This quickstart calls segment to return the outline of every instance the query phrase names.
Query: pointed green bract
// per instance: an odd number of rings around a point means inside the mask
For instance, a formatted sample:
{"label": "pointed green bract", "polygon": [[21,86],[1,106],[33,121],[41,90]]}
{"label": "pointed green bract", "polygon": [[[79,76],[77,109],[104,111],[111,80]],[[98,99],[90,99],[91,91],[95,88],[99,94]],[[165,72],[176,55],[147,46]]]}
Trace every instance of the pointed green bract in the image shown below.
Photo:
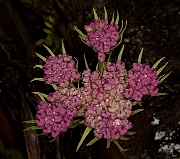
{"label": "pointed green bract", "polygon": [[58,89],[57,85],[54,83],[52,83],[51,85],[56,91]]}
{"label": "pointed green bract", "polygon": [[51,56],[55,57],[54,53],[50,50],[47,46],[43,45],[47,50],[50,54]]}
{"label": "pointed green bract", "polygon": [[131,139],[123,136],[120,136],[120,138],[118,139],[123,140],[128,140]]}
{"label": "pointed green bract", "polygon": [[160,83],[164,81],[172,72],[172,71],[166,75],[162,78],[160,79]]}
{"label": "pointed green bract", "polygon": [[91,140],[87,145],[86,143],[86,146],[90,146],[95,143],[95,142],[99,140],[99,138],[95,137],[95,138]]}
{"label": "pointed green bract", "polygon": [[102,75],[102,73],[104,69],[104,62],[99,62],[99,71]]}
{"label": "pointed green bract", "polygon": [[114,22],[114,11],[113,13],[111,23],[112,25]]}
{"label": "pointed green bract", "polygon": [[87,36],[81,32],[78,28],[74,26],[74,28],[79,34],[80,35],[84,38],[88,37]]}
{"label": "pointed green bract", "polygon": [[133,111],[132,111],[131,115],[133,115],[140,112],[144,110],[145,109],[138,109]]}
{"label": "pointed green bract", "polygon": [[47,27],[49,28],[53,28],[52,24],[51,24],[48,22],[44,22]]}
{"label": "pointed green bract", "polygon": [[164,57],[160,59],[153,65],[152,69],[153,68],[156,69],[156,68],[159,64],[165,57]]}
{"label": "pointed green bract", "polygon": [[133,135],[137,132],[133,132],[129,131],[125,134],[129,135]]}
{"label": "pointed green bract", "polygon": [[142,63],[141,62],[142,58],[143,48],[142,48],[138,58],[138,62]]}
{"label": "pointed green bract", "polygon": [[[157,70],[156,75],[158,76],[166,66],[168,63],[168,61],[166,64],[159,69]],[[164,78],[164,77],[163,76],[163,78]]]}
{"label": "pointed green bract", "polygon": [[133,105],[139,104],[141,102],[137,101],[132,102]]}
{"label": "pointed green bract", "polygon": [[76,153],[82,144],[84,140],[90,132],[92,129],[92,128],[88,126],[88,128],[87,126],[84,132],[78,145],[76,151]]}
{"label": "pointed green bract", "polygon": [[121,29],[120,27],[119,33],[122,31],[123,27],[123,21],[122,19]]}
{"label": "pointed green bract", "polygon": [[156,96],[166,95],[168,93],[158,93]]}
{"label": "pointed green bract", "polygon": [[28,127],[22,131],[32,130],[43,129],[43,127],[37,126],[30,126],[32,127]]}
{"label": "pointed green bract", "polygon": [[62,53],[65,54],[66,54],[66,50],[65,49],[63,39],[62,42]]}
{"label": "pointed green bract", "polygon": [[113,140],[113,141],[116,145],[120,151],[124,151],[124,150],[120,145],[117,140]]}
{"label": "pointed green bract", "polygon": [[41,65],[36,65],[32,68],[41,68],[42,70],[43,66]]}
{"label": "pointed green bract", "polygon": [[99,70],[98,67],[99,69],[99,61],[96,66],[96,72],[100,71]]}
{"label": "pointed green bract", "polygon": [[102,30],[103,26],[102,21],[100,19],[100,27]]}
{"label": "pointed green bract", "polygon": [[104,6],[104,11],[105,17],[103,18],[108,20],[108,16],[106,8]]}
{"label": "pointed green bract", "polygon": [[115,48],[121,44],[122,40],[122,36],[121,36],[119,41],[118,44],[117,44],[113,47],[111,47],[111,50],[115,49]]}
{"label": "pointed green bract", "polygon": [[28,121],[24,121],[21,123],[35,123],[35,120],[30,120]]}
{"label": "pointed green bract", "polygon": [[84,58],[86,69],[89,69],[88,64],[86,60],[85,54],[84,53]]}
{"label": "pointed green bract", "polygon": [[37,136],[47,135],[44,133],[39,133],[41,134],[37,134]]}
{"label": "pointed green bract", "polygon": [[33,92],[31,93],[36,94],[42,99],[40,100],[45,101],[45,97],[46,98],[49,96],[45,94],[40,92]]}
{"label": "pointed green bract", "polygon": [[[81,36],[80,34],[79,37],[83,40],[85,40],[86,38]],[[84,42],[85,41],[83,41],[83,42]]]}
{"label": "pointed green bract", "polygon": [[117,15],[115,23],[116,24],[118,25],[119,21],[119,14],[117,10]]}
{"label": "pointed green bract", "polygon": [[121,60],[124,49],[124,45],[123,45],[118,56],[118,60]]}
{"label": "pointed green bract", "polygon": [[46,62],[46,58],[43,56],[35,52],[37,56],[43,60],[45,62]]}
{"label": "pointed green bract", "polygon": [[44,78],[35,78],[30,81],[30,82],[37,81],[44,81]]}
{"label": "pointed green bract", "polygon": [[83,43],[89,46],[91,45],[88,45],[84,40],[86,39],[84,38],[83,37],[79,35],[80,38]]}
{"label": "pointed green bract", "polygon": [[74,57],[74,58],[76,61],[76,69],[78,69],[78,62],[77,58]]}
{"label": "pointed green bract", "polygon": [[93,11],[95,20],[98,20],[99,19],[95,10],[93,6]]}
{"label": "pointed green bract", "polygon": [[107,62],[108,63],[109,62],[112,54],[112,53],[111,51],[108,57]]}
{"label": "pointed green bract", "polygon": [[111,140],[107,139],[107,144],[106,148],[109,148],[111,143]]}
{"label": "pointed green bract", "polygon": [[[121,28],[119,32],[119,34],[120,32],[122,36],[127,26],[127,19],[125,25],[125,26],[123,30]],[[123,21],[122,20],[122,22],[123,22]],[[122,26],[123,26],[123,25],[122,24]],[[121,30],[122,30],[122,31],[121,32]]]}

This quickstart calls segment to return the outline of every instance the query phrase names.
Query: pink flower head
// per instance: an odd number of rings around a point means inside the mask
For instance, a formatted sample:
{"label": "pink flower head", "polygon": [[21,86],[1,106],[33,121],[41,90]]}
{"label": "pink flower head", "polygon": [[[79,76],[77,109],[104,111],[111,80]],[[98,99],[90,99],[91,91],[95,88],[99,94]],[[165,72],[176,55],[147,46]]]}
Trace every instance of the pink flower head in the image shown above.
{"label": "pink flower head", "polygon": [[46,63],[43,68],[45,76],[44,77],[45,82],[48,84],[50,84],[54,82],[58,82],[60,87],[67,87],[70,82],[78,80],[80,78],[80,74],[76,68],[75,67],[75,62],[73,61],[71,56],[64,54],[53,57],[51,56],[50,56],[47,58]]}

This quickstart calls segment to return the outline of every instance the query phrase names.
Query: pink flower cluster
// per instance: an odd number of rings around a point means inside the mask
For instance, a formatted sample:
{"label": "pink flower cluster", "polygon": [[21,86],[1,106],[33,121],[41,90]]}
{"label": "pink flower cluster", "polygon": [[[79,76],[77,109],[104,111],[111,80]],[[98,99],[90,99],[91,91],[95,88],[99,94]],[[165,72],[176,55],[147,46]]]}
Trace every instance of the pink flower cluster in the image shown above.
{"label": "pink flower cluster", "polygon": [[46,63],[43,68],[45,76],[44,75],[44,79],[47,84],[50,84],[54,82],[60,83],[59,84],[60,87],[64,87],[68,86],[69,83],[77,80],[80,78],[80,74],[76,68],[75,67],[75,63],[71,56],[64,54],[59,54],[59,55],[54,57],[50,56],[46,59]]}
{"label": "pink flower cluster", "polygon": [[35,120],[37,126],[43,126],[43,132],[46,134],[51,134],[53,138],[57,137],[61,132],[65,132],[68,128],[75,115],[77,110],[77,106],[81,104],[81,100],[78,96],[79,91],[75,88],[67,89],[69,88],[63,88],[65,89],[60,89],[53,93],[50,93],[47,99],[48,99],[49,102],[41,101],[38,105],[38,109]]}
{"label": "pink flower cluster", "polygon": [[146,65],[138,62],[133,64],[133,67],[130,71],[129,69],[127,78],[128,82],[128,88],[125,90],[124,95],[127,98],[131,98],[137,101],[141,101],[141,100],[144,94],[145,95],[151,94],[149,95],[154,96],[158,93],[158,89],[157,87],[159,83],[160,79],[156,74],[156,70],[152,68],[151,68],[147,65]]}
{"label": "pink flower cluster", "polygon": [[[109,53],[111,48],[112,47],[116,45],[118,40],[120,36],[118,31],[119,27],[118,25],[114,24],[109,24],[108,26],[108,20],[104,19],[100,20],[96,20],[92,22],[88,25],[85,25],[84,27],[87,33],[86,43],[94,48],[94,50],[98,51],[98,58],[101,62],[105,60],[105,53]],[[102,24],[102,28],[101,26]]]}
{"label": "pink flower cluster", "polygon": [[82,104],[85,106],[85,125],[94,128],[94,135],[99,138],[117,139],[128,131],[132,126],[131,122],[127,120],[131,113],[132,104],[130,100],[124,99],[123,93],[126,88],[127,83],[124,77],[128,76],[124,64],[122,61],[117,60],[117,62],[115,63],[108,62],[106,68],[103,73],[101,77],[97,71],[91,72],[89,69],[84,71],[82,74],[82,78],[84,85],[81,89]]}

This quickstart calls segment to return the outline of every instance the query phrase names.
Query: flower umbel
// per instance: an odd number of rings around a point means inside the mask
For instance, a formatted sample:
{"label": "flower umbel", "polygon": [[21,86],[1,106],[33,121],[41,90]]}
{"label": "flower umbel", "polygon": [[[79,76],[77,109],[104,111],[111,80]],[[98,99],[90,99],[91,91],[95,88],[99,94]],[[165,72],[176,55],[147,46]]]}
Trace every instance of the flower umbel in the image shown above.
{"label": "flower umbel", "polygon": [[[98,63],[95,70],[90,69],[86,60],[85,55],[84,57],[86,69],[80,73],[77,68],[78,60],[76,64],[71,55],[67,55],[62,41],[62,46],[63,54],[55,55],[48,47],[44,46],[52,56],[46,58],[39,54],[36,54],[45,62],[44,66],[36,65],[36,67],[42,68],[44,72],[44,78],[36,78],[31,81],[38,80],[43,81],[47,84],[52,85],[55,90],[48,95],[38,92],[33,93],[38,94],[41,100],[38,104],[35,120],[37,127],[31,127],[27,130],[41,128],[44,133],[49,135],[53,138],[56,138],[61,132],[65,132],[72,125],[76,124],[79,119],[84,120],[77,124],[84,124],[86,128],[77,148],[77,151],[85,138],[92,129],[95,137],[88,145],[91,145],[99,139],[103,138],[107,139],[107,143],[113,142],[119,146],[116,140],[124,138],[128,139],[123,135],[134,134],[128,130],[132,128],[132,123],[129,119],[130,116],[144,110],[140,109],[132,111],[132,107],[137,103],[139,103],[144,95],[149,95],[154,96],[159,95],[158,85],[170,75],[170,72],[166,75],[158,77],[158,76],[165,67],[167,63],[158,70],[155,69],[164,58],[162,58],[155,63],[152,67],[141,63],[142,53],[143,49],[139,55],[138,62],[133,64],[133,68],[128,71],[125,67],[125,63],[121,59],[124,48],[124,44],[116,61],[111,62],[111,54],[113,49],[121,43],[123,32],[124,32],[123,25],[120,30],[118,25],[119,19],[118,11],[116,20],[114,20],[114,13],[110,24],[108,21],[106,9],[104,7],[105,15],[103,19],[99,19],[93,7],[94,17],[95,19],[89,25],[85,25],[84,28],[86,30],[87,36],[74,26],[74,28],[80,35],[81,40],[86,44],[93,47],[94,51],[98,52]],[[106,60],[106,54],[110,54],[108,59]]]}

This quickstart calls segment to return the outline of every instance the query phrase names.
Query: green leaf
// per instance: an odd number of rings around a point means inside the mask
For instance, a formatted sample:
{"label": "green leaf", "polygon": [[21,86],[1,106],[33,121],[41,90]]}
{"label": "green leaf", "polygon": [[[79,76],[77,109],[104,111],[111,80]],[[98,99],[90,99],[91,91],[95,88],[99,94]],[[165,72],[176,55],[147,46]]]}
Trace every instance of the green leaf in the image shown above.
{"label": "green leaf", "polygon": [[62,53],[65,54],[66,54],[66,52],[63,41],[62,39]]}
{"label": "green leaf", "polygon": [[106,148],[109,148],[112,140],[107,139],[107,144]]}
{"label": "green leaf", "polygon": [[114,22],[114,11],[113,13],[111,21],[111,24],[115,23]]}
{"label": "green leaf", "polygon": [[159,93],[155,96],[167,95],[167,93]]}
{"label": "green leaf", "polygon": [[41,99],[41,100],[45,101],[45,97],[46,98],[49,96],[45,94],[40,92],[32,92],[33,94],[37,94]]}
{"label": "green leaf", "polygon": [[144,110],[145,109],[138,109],[133,111],[132,111],[131,115],[133,115],[140,112]]}
{"label": "green leaf", "polygon": [[99,19],[95,10],[93,6],[93,11],[95,20],[98,20]]}
{"label": "green leaf", "polygon": [[119,21],[119,14],[117,10],[117,15],[115,23],[116,24],[118,25]]}
{"label": "green leaf", "polygon": [[52,24],[48,22],[44,22],[47,27],[49,28],[53,28]]}
{"label": "green leaf", "polygon": [[118,60],[122,60],[121,59],[124,49],[124,45],[123,45],[118,56]]}
{"label": "green leaf", "polygon": [[46,62],[46,58],[43,56],[35,52],[37,56],[43,60],[45,62]]}
{"label": "green leaf", "polygon": [[138,58],[138,62],[142,63],[141,62],[143,50],[143,48],[142,48]]}
{"label": "green leaf", "polygon": [[54,19],[50,16],[49,15],[49,19],[52,24],[54,21]]}
{"label": "green leaf", "polygon": [[89,69],[88,64],[84,53],[84,58],[86,69]]}
{"label": "green leaf", "polygon": [[86,146],[90,146],[95,143],[95,142],[99,140],[99,138],[95,137],[95,138],[91,140],[87,145],[86,143]]}
{"label": "green leaf", "polygon": [[52,38],[49,33],[46,38],[45,44],[49,46],[52,46],[53,40],[52,42]]}
{"label": "green leaf", "polygon": [[125,134],[130,135],[134,135],[136,132],[129,131]]}
{"label": "green leaf", "polygon": [[50,54],[51,56],[55,57],[54,53],[50,50],[47,46],[43,45],[47,50]]}
{"label": "green leaf", "polygon": [[105,17],[103,18],[108,20],[108,16],[106,8],[104,6],[104,11]]}
{"label": "green leaf", "polygon": [[29,127],[28,127],[22,131],[32,130],[41,129],[43,129],[43,127],[37,126],[31,126]]}
{"label": "green leaf", "polygon": [[40,39],[34,43],[37,45],[42,45],[45,41],[45,39]]}
{"label": "green leaf", "polygon": [[84,132],[78,145],[76,151],[76,153],[82,144],[84,140],[90,132],[92,129],[91,127],[86,127],[85,131]]}
{"label": "green leaf", "polygon": [[44,81],[44,78],[35,78],[30,81],[30,82],[37,81]]}
{"label": "green leaf", "polygon": [[48,29],[45,29],[44,27],[43,31],[48,34],[52,34],[52,31]]}
{"label": "green leaf", "polygon": [[160,79],[160,83],[164,81],[172,72],[173,71],[170,72],[162,78]]}
{"label": "green leaf", "polygon": [[74,28],[79,34],[80,35],[84,38],[88,37],[87,36],[81,32],[78,28],[74,26]]}
{"label": "green leaf", "polygon": [[28,121],[24,121],[21,123],[35,123],[35,120],[30,120]]}
{"label": "green leaf", "polygon": [[126,140],[124,141],[131,139],[123,136],[119,136],[121,137],[118,139],[122,140]]}
{"label": "green leaf", "polygon": [[[168,61],[166,64],[159,69],[157,70],[156,75],[158,76],[161,72],[166,66],[168,63]],[[163,76],[163,78],[164,78],[164,77]]]}
{"label": "green leaf", "polygon": [[156,69],[156,68],[159,64],[165,57],[164,57],[160,59],[153,65],[152,69],[153,68]]}
{"label": "green leaf", "polygon": [[43,66],[41,65],[36,65],[32,68],[41,68],[42,70]]}

